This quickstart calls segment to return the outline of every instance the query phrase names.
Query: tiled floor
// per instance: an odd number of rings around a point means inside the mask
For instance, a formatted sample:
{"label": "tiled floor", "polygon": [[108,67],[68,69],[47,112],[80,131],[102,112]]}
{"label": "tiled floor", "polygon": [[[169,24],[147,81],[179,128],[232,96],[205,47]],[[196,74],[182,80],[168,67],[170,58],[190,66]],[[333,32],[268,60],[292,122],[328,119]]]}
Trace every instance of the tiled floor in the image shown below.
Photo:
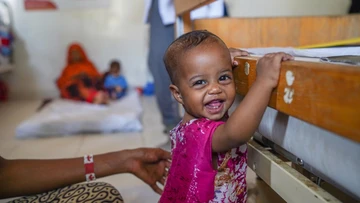
{"label": "tiled floor", "polygon": [[[40,100],[36,101],[14,101],[6,103],[0,103],[0,154],[4,157],[9,159],[22,158],[36,158],[40,159],[53,158],[63,158],[78,157],[90,153],[96,154],[128,148],[147,147],[156,147],[161,146],[167,149],[169,148],[167,136],[162,133],[163,129],[160,120],[160,116],[155,101],[154,97],[142,97],[144,109],[143,121],[144,129],[142,133],[119,133],[103,135],[98,134],[94,135],[80,135],[68,137],[48,138],[20,140],[15,138],[15,129],[18,124],[33,114],[40,103]],[[132,175],[128,174],[121,174],[103,178],[97,180],[108,182],[114,185],[123,195],[126,202],[132,203],[157,202],[159,196],[152,191],[151,188]],[[255,174],[249,169],[247,180],[249,188],[251,192],[249,202],[283,202],[263,181],[257,180]],[[7,202],[4,200],[0,200],[0,202]]]}

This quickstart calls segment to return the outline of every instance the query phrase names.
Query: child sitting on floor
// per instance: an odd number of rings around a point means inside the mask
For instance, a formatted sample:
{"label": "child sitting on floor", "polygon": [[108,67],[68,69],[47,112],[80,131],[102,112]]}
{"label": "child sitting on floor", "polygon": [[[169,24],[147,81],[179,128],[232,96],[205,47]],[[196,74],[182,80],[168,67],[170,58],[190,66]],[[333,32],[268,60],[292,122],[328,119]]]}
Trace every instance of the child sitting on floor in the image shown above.
{"label": "child sitting on floor", "polygon": [[119,62],[114,60],[115,61],[112,61],[110,65],[110,69],[104,80],[104,86],[107,91],[108,91],[110,98],[115,100],[118,99],[122,98],[126,93],[127,88],[128,86],[125,77],[121,75],[121,66]]}
{"label": "child sitting on floor", "polygon": [[221,39],[212,33],[205,31],[194,31],[181,36],[168,47],[164,57],[164,62],[172,83],[170,87],[173,97],[185,108],[185,113],[181,122],[170,132],[172,148],[172,163],[168,173],[164,190],[160,200],[161,203],[188,202],[246,202],[247,193],[246,188],[247,150],[246,142],[250,139],[260,122],[271,96],[271,92],[277,85],[279,77],[281,61],[291,60],[292,56],[282,53],[268,54],[259,60],[257,66],[257,76],[256,80],[243,100],[230,117],[228,115],[228,110],[234,101],[235,95],[234,77],[232,71],[232,61],[229,50]]}

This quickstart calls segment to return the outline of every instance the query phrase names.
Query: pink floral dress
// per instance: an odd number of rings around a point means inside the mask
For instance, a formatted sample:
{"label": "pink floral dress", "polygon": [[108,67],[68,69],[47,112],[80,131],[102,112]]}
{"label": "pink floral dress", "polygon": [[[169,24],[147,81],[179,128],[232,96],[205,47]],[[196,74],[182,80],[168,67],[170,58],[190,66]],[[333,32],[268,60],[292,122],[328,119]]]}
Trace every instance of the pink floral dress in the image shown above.
{"label": "pink floral dress", "polygon": [[218,169],[214,170],[212,166],[212,136],[216,128],[225,122],[221,121],[212,121],[205,118],[191,120],[186,123],[177,125],[170,133],[172,144],[172,162],[166,182],[164,190],[159,202],[164,203],[186,202],[188,203],[209,202],[211,203],[216,202],[229,203],[246,202],[247,193],[246,188],[247,149],[247,145],[245,144],[237,148],[232,149],[225,153],[218,153]]}

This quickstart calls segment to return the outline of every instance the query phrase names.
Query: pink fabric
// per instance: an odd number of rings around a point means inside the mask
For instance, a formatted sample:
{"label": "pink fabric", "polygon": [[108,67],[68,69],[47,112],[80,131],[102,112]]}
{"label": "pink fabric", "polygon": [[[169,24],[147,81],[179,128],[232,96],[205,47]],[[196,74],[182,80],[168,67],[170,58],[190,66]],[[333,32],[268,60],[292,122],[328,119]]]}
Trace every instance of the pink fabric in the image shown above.
{"label": "pink fabric", "polygon": [[246,202],[246,186],[247,150],[247,146],[245,145],[233,149],[226,153],[218,153],[218,170],[214,170],[212,166],[212,150],[211,146],[212,140],[212,136],[216,128],[225,122],[219,121],[213,121],[203,118],[193,120],[184,124],[180,124],[171,131],[172,149],[172,164],[170,168],[163,194],[159,202],[163,203],[186,202],[190,203],[199,202]]}

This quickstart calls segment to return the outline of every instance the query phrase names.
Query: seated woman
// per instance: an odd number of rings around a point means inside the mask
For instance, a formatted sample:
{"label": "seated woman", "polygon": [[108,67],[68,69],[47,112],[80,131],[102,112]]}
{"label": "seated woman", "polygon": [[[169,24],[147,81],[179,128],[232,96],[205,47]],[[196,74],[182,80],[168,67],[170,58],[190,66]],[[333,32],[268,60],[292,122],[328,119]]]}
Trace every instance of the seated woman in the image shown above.
{"label": "seated woman", "polygon": [[128,86],[125,78],[121,73],[121,66],[119,62],[115,60],[111,62],[109,72],[105,74],[104,85],[110,96],[114,100],[122,98],[125,94]]}
{"label": "seated woman", "polygon": [[[18,159],[10,160],[3,158],[0,154],[0,199],[13,197],[27,195],[27,196],[17,199],[11,201],[11,203],[24,202],[92,202],[123,202],[123,199],[117,189],[112,185],[102,182],[93,182],[89,175],[93,175],[94,180],[98,178],[117,174],[130,173],[143,181],[151,187],[156,193],[161,194],[162,190],[158,184],[163,185],[167,175],[167,171],[170,166],[170,153],[161,149],[149,148],[138,148],[136,149],[124,150],[91,156],[92,158],[90,163],[83,157],[64,159],[36,160],[32,159]],[[88,183],[77,184],[86,180]]]}
{"label": "seated woman", "polygon": [[68,50],[67,65],[62,72],[56,83],[60,91],[62,98],[69,99],[77,101],[85,101],[91,103],[100,104],[104,104],[108,103],[108,96],[104,90],[101,79],[101,75],[94,66],[88,59],[82,47],[78,44],[73,43],[75,44],[71,44]]}

